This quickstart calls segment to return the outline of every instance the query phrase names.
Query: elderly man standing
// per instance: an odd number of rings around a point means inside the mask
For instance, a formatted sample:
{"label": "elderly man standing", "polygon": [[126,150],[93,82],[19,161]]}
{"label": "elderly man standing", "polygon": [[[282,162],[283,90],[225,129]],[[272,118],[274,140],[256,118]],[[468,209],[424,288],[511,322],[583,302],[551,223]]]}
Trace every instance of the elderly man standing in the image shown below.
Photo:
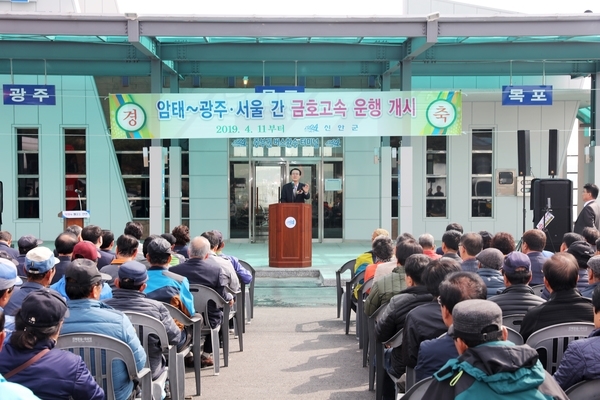
{"label": "elderly man standing", "polygon": [[566,395],[539,362],[537,351],[527,345],[516,346],[511,342],[506,341],[508,334],[506,329],[502,325],[502,313],[497,304],[484,300],[464,300],[455,306],[452,313],[453,322],[447,333],[453,340],[460,357],[451,359],[438,371],[434,374],[434,379],[422,398],[439,400],[454,399],[552,399],[569,400]]}

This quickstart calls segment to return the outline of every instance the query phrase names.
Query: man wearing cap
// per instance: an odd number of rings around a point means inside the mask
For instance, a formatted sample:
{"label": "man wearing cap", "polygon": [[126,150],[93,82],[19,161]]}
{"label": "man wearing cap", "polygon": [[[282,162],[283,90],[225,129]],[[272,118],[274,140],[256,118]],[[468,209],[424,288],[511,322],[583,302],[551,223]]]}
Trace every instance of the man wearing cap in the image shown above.
{"label": "man wearing cap", "polygon": [[[474,273],[465,271],[462,271],[449,274],[440,285],[440,291],[439,302],[444,323],[448,328],[453,324],[452,313],[455,306],[463,301],[473,299],[486,300],[487,288],[481,277]],[[445,364],[449,359],[458,357],[453,340],[448,335],[444,335],[438,338],[427,340],[421,343],[419,350],[417,364],[415,368],[415,374],[416,382],[431,376]]]}
{"label": "man wearing cap", "polygon": [[522,253],[527,255],[530,261],[531,274],[532,276],[530,284],[532,286],[543,284],[543,279],[542,266],[548,257],[543,253],[546,243],[546,235],[542,230],[536,229],[532,229],[525,232],[522,237],[521,250]]}
{"label": "man wearing cap", "polygon": [[[96,265],[100,255],[98,250],[94,244],[88,241],[84,241],[82,240],[75,245],[73,251],[71,258],[72,260],[81,259],[86,259],[92,261]],[[64,275],[60,280],[50,286],[51,289],[55,290],[68,300],[69,298],[66,292],[66,281]],[[100,299],[102,300],[107,299],[112,297],[112,291],[109,285],[105,281],[102,285]]]}
{"label": "man wearing cap", "polygon": [[[27,387],[42,399],[77,399],[100,400],[105,399],[103,389],[97,384],[80,356],[55,347],[62,323],[67,312],[67,305],[65,301],[57,292],[46,289],[41,289],[30,293],[24,300],[20,309],[16,316],[16,329],[0,354],[0,372],[9,380]],[[14,372],[34,357],[40,358],[19,372]]]}
{"label": "man wearing cap", "polygon": [[530,268],[530,258],[526,255],[520,252],[515,251],[508,254],[503,261],[501,271],[506,288],[499,295],[489,298],[489,300],[499,305],[502,310],[504,316],[525,314],[529,309],[546,302],[540,296],[536,295],[529,285],[532,275]]}
{"label": "man wearing cap", "polygon": [[[21,385],[15,383],[9,382],[0,374],[0,393],[5,397],[9,399],[28,400],[40,400],[39,397],[35,396],[31,390]],[[0,310],[0,350],[2,350],[5,339],[6,334],[5,327],[5,317],[4,313]]]}
{"label": "man wearing cap", "polygon": [[43,241],[34,237],[33,235],[25,235],[18,239],[19,256],[16,258],[19,263],[19,271],[22,271],[25,264],[25,256],[29,251],[43,243]]}
{"label": "man wearing cap", "polygon": [[71,261],[72,254],[75,246],[79,241],[76,235],[71,232],[65,231],[57,236],[54,243],[55,245],[55,253],[58,257],[59,263],[55,265],[55,273],[53,278],[51,284],[58,282],[64,275],[67,266]]}
{"label": "man wearing cap", "polygon": [[26,256],[24,271],[27,277],[27,281],[14,292],[9,302],[4,308],[6,314],[14,316],[20,307],[23,301],[28,294],[34,291],[48,287],[55,273],[55,265],[59,262],[51,250],[45,247],[39,246],[29,251]]}
{"label": "man wearing cap", "polygon": [[495,248],[486,248],[477,254],[476,259],[479,263],[477,273],[483,280],[487,288],[487,297],[489,298],[501,292],[505,288],[502,276],[500,272],[504,259],[503,253],[499,250]]}
{"label": "man wearing cap", "polygon": [[[210,242],[204,237],[200,236],[191,239],[188,250],[190,258],[184,263],[172,268],[172,271],[186,277],[191,284],[200,284],[208,287],[214,290],[233,306],[233,297],[225,288],[229,282],[220,267],[214,263],[210,257]],[[216,326],[222,323],[223,315],[222,310],[218,308],[213,302],[208,302],[208,319],[212,327]],[[202,356],[202,365],[207,366],[212,365],[213,361],[211,355],[213,346],[210,335],[207,335],[204,346],[204,353]]]}
{"label": "man wearing cap", "polygon": [[[141,313],[156,318],[162,322],[166,330],[169,341],[169,344],[176,345],[180,343],[183,345],[186,339],[186,333],[178,328],[170,314],[163,303],[147,298],[144,292],[148,278],[147,270],[144,265],[136,261],[131,260],[122,264],[118,270],[118,277],[115,281],[115,289],[113,289],[113,297],[104,302],[115,309],[125,312],[129,311]],[[166,361],[162,354],[161,344],[157,337],[151,335],[148,340],[148,355],[152,372],[153,379],[157,379],[162,373],[166,366]]]}
{"label": "man wearing cap", "polygon": [[[570,244],[566,252],[573,255],[577,262],[578,268],[578,273],[577,290],[584,290],[588,285],[588,276],[587,263],[590,258],[594,255],[594,251],[589,243],[583,240],[577,241]],[[542,293],[542,298],[546,300],[550,299],[550,292],[545,288]]]}
{"label": "man wearing cap", "polygon": [[169,266],[172,255],[171,247],[170,243],[161,237],[156,237],[147,245],[147,260],[150,265],[148,272],[148,277],[147,286],[144,292],[148,298],[168,303],[179,309],[187,315],[190,316],[195,313],[193,296],[189,290],[189,283],[187,278],[169,270]]}
{"label": "man wearing cap", "polygon": [[[4,308],[9,301],[14,291],[15,285],[20,285],[24,282],[18,277],[17,268],[13,262],[4,258],[0,258],[0,312],[4,313]],[[6,320],[4,329],[8,338],[14,329],[14,316],[5,315]]]}
{"label": "man wearing cap", "polygon": [[[61,334],[88,332],[102,334],[113,337],[126,343],[132,350],[138,371],[144,367],[146,360],[146,354],[130,321],[123,313],[114,309],[99,301],[103,280],[110,278],[100,273],[93,261],[86,259],[75,259],[67,268],[65,275],[66,281],[66,292],[70,300],[68,301],[69,315],[64,321]],[[126,400],[131,395],[134,385],[126,371],[125,364],[120,361],[113,363],[113,382],[115,390],[116,400]]]}
{"label": "man wearing cap", "polygon": [[6,231],[0,231],[0,251],[6,251],[13,259],[17,259],[18,255],[19,257],[19,252],[15,249],[11,247],[12,243],[12,236],[10,232]]}
{"label": "man wearing cap", "polygon": [[564,252],[555,254],[543,265],[544,283],[551,295],[547,302],[532,308],[526,313],[521,325],[520,333],[525,342],[533,332],[551,325],[570,322],[592,322],[594,314],[590,300],[581,296],[576,289],[579,268],[573,255]]}
{"label": "man wearing cap", "polygon": [[594,291],[596,287],[600,286],[600,256],[597,255],[590,258],[587,263],[588,267],[588,279],[589,285],[582,289],[581,290],[582,297],[583,296],[591,299]]}
{"label": "man wearing cap", "polygon": [[516,346],[511,342],[506,341],[508,334],[506,328],[502,326],[502,313],[497,304],[484,300],[465,300],[455,305],[452,314],[453,322],[447,333],[453,340],[459,357],[450,360],[438,371],[434,374],[434,379],[422,398],[439,400],[454,399],[510,399],[514,398],[525,399],[569,399],[539,362],[537,351],[527,345]]}
{"label": "man wearing cap", "polygon": [[478,233],[470,232],[471,233],[466,233],[461,236],[459,248],[459,255],[462,260],[461,266],[464,271],[476,272],[478,269],[478,262],[475,256],[482,251],[483,245],[483,241],[481,237]]}

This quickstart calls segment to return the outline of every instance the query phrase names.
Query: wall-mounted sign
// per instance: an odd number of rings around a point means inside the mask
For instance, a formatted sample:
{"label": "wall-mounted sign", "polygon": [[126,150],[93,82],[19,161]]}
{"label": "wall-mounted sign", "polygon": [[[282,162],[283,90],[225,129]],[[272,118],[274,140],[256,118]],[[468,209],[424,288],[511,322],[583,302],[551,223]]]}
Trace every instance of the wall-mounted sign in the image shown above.
{"label": "wall-mounted sign", "polygon": [[502,105],[515,106],[527,106],[534,105],[538,106],[545,105],[552,105],[553,95],[553,86],[549,85],[542,86],[502,86]]}
{"label": "wall-mounted sign", "polygon": [[409,92],[246,93],[116,94],[109,95],[112,139],[191,138],[295,137],[302,138],[321,136],[390,136],[459,135],[462,131],[462,97],[460,92],[450,91],[421,91]]}
{"label": "wall-mounted sign", "polygon": [[341,191],[342,189],[342,180],[340,179],[325,179],[324,185],[325,187],[325,191]]}
{"label": "wall-mounted sign", "polygon": [[55,85],[25,85],[3,84],[3,105],[56,105]]}

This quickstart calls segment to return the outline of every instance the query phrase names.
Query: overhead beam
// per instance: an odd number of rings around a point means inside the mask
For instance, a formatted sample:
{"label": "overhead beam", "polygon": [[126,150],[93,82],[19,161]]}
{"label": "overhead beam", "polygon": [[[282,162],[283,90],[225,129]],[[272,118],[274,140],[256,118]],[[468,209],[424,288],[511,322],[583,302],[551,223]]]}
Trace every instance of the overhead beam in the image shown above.
{"label": "overhead beam", "polygon": [[352,44],[320,43],[210,43],[208,44],[160,44],[160,56],[164,59],[180,61],[229,61],[233,62],[246,61],[314,61],[324,62],[331,61],[379,61],[398,60],[403,52],[401,46]]}
{"label": "overhead beam", "polygon": [[325,63],[313,62],[301,62],[297,63],[289,62],[274,62],[270,63],[254,62],[233,63],[225,62],[178,62],[178,69],[181,74],[186,75],[219,76],[264,76],[288,76],[295,76],[296,74],[300,76],[357,76],[380,75],[382,74],[387,64],[382,62],[329,62]]}
{"label": "overhead beam", "polygon": [[[101,76],[150,76],[150,61],[136,61],[132,62],[120,61],[104,61],[98,60],[73,62],[69,60],[46,60],[46,71],[44,68],[44,62],[37,60],[13,60],[13,73],[17,74],[28,75],[67,75],[82,76],[80,75]],[[11,74],[10,60],[6,59],[0,59],[0,74]]]}
{"label": "overhead beam", "polygon": [[426,37],[410,38],[406,45],[407,53],[403,61],[411,61],[435,45],[438,41],[438,26],[439,13],[432,14],[431,19],[428,16]]}
{"label": "overhead beam", "polygon": [[[436,62],[426,62],[412,61],[412,76],[517,76],[541,76],[541,65],[538,63],[512,63],[512,75],[509,62],[496,63],[474,62],[467,63],[461,62],[452,63]],[[586,76],[592,73],[595,68],[595,63],[575,62],[564,62],[560,63],[546,63],[545,68],[546,75],[559,75]]]}
{"label": "overhead beam", "polygon": [[117,16],[113,15],[109,16],[78,14],[28,13],[9,13],[0,13],[0,34],[43,35],[41,36],[52,35],[121,36],[127,36],[127,19],[123,16]]}
{"label": "overhead beam", "polygon": [[14,41],[0,40],[0,54],[2,54],[2,58],[25,59],[37,60],[44,59],[55,59],[76,61],[81,60],[147,60],[147,55],[129,43],[92,43],[57,41]]}
{"label": "overhead beam", "polygon": [[151,60],[156,60],[162,63],[163,70],[167,73],[172,74],[179,75],[177,71],[174,68],[174,61],[164,62],[158,54],[157,49],[158,45],[155,39],[145,36],[140,36],[140,30],[139,21],[136,19],[128,19],[127,24],[128,36],[128,40],[134,47]]}

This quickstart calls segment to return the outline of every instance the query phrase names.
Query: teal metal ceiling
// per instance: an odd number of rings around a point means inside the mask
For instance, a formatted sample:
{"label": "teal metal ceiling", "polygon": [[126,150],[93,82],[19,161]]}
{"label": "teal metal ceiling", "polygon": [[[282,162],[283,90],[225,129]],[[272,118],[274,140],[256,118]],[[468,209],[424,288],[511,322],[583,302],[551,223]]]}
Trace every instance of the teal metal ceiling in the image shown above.
{"label": "teal metal ceiling", "polygon": [[306,76],[339,76],[388,75],[398,70],[399,63],[410,64],[411,75],[419,76],[541,75],[542,66],[547,75],[586,75],[600,71],[600,16],[593,14],[555,16],[406,16],[391,18],[277,18],[245,17],[230,18],[107,16],[5,13],[0,16],[0,74],[21,74],[90,75],[129,76],[150,76],[152,61],[160,60],[164,74],[218,76],[252,75],[287,76],[296,74]]}

